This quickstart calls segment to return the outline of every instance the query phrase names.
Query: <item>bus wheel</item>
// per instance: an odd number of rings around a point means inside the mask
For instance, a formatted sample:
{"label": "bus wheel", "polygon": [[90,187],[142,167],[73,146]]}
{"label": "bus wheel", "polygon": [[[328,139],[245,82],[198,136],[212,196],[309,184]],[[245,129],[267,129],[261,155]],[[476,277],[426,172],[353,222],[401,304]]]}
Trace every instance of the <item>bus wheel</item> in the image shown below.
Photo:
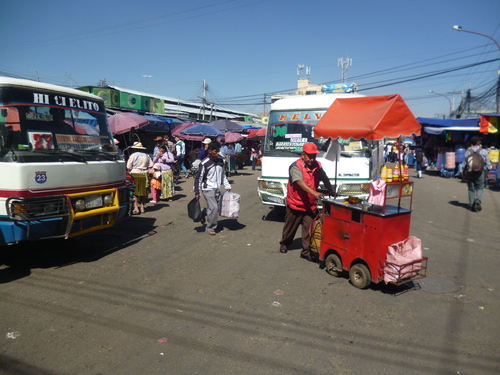
{"label": "bus wheel", "polygon": [[327,272],[328,273],[333,276],[338,277],[339,277],[342,272],[342,264],[339,256],[335,254],[330,254],[326,257],[325,262],[325,268]]}
{"label": "bus wheel", "polygon": [[351,284],[356,287],[360,289],[366,289],[370,285],[371,281],[371,277],[369,269],[363,264],[358,263],[352,266],[349,271],[349,276]]}

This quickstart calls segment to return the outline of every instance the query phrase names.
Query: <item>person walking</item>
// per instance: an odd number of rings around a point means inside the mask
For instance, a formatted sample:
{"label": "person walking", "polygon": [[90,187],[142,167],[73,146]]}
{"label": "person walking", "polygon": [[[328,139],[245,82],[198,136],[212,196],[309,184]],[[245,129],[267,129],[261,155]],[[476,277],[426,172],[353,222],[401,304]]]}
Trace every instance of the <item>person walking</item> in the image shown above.
{"label": "person walking", "polygon": [[206,231],[211,235],[216,235],[218,223],[218,206],[220,195],[220,186],[223,185],[226,191],[231,191],[231,186],[227,179],[225,171],[225,160],[219,155],[221,144],[216,141],[212,141],[208,146],[208,156],[201,161],[198,171],[195,177],[194,190],[196,199],[200,199],[200,192],[202,192],[207,204],[206,215]]}
{"label": "person walking", "polygon": [[469,209],[473,212],[478,212],[482,210],[481,202],[485,184],[485,176],[486,170],[490,170],[492,167],[488,153],[481,145],[481,138],[477,136],[471,137],[471,146],[465,151],[463,166],[463,175],[467,182],[468,189]]}
{"label": "person walking", "polygon": [[186,147],[185,143],[178,137],[175,137],[176,142],[175,146],[176,148],[176,152],[178,167],[179,173],[181,169],[182,170],[186,178],[190,176],[189,175],[186,167],[184,161],[185,161]]}
{"label": "person walking", "polygon": [[415,159],[415,168],[417,171],[417,178],[422,178],[422,172],[423,166],[424,154],[422,148],[418,147],[416,152]]}
{"label": "person walking", "polygon": [[312,223],[317,214],[317,200],[322,198],[323,194],[317,191],[321,180],[327,189],[330,195],[334,195],[332,186],[326,174],[321,165],[315,158],[319,152],[315,143],[304,143],[301,158],[292,163],[289,168],[289,176],[286,201],[286,211],[279,251],[282,253],[288,253],[288,248],[293,242],[298,227],[302,224],[302,249],[300,257],[309,261],[315,261],[312,257],[310,247],[311,242],[309,230]]}

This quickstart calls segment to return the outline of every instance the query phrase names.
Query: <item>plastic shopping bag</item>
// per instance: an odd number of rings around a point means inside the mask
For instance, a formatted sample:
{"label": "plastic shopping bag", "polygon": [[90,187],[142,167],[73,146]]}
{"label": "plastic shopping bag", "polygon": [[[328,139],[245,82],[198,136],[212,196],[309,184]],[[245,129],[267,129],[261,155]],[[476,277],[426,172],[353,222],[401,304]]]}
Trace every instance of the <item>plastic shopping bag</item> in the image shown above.
{"label": "plastic shopping bag", "polygon": [[422,249],[421,240],[414,236],[410,236],[405,240],[389,246],[384,269],[384,281],[387,282],[398,283],[404,280],[413,278],[422,270]]}
{"label": "plastic shopping bag", "polygon": [[231,218],[238,218],[239,216],[240,199],[240,195],[236,193],[230,192],[224,192],[221,196],[219,204],[219,215],[224,217]]}

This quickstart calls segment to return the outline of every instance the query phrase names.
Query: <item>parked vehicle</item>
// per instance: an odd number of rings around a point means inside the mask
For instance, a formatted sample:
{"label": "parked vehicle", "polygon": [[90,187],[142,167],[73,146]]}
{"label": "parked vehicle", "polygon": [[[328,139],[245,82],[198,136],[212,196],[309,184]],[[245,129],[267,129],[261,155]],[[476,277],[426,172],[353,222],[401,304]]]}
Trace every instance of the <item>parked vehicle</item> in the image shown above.
{"label": "parked vehicle", "polygon": [[326,173],[334,185],[338,196],[367,196],[370,183],[377,175],[383,162],[382,142],[346,139],[339,139],[340,149],[340,157],[337,163],[325,158],[329,144],[326,138],[315,139],[313,131],[316,124],[336,99],[343,98],[355,98],[363,96],[355,93],[349,94],[323,94],[291,97],[278,100],[271,105],[267,134],[263,146],[262,173],[258,180],[258,194],[263,204],[284,207],[288,180],[288,169],[292,162],[299,158],[302,151],[302,145],[307,142],[317,143],[320,153],[317,158],[321,163]]}
{"label": "parked vehicle", "polygon": [[130,215],[132,184],[126,178],[125,162],[116,150],[108,124],[104,103],[100,97],[81,91],[33,81],[0,77],[0,176],[0,245],[13,244],[23,241],[56,238],[69,238],[100,229],[111,227],[119,220]]}

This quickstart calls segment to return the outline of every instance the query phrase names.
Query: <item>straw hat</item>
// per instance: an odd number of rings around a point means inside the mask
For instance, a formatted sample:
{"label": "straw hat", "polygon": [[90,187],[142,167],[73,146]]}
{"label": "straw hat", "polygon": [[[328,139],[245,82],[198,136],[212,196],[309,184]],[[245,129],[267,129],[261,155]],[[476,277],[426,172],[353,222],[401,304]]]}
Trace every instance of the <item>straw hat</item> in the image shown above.
{"label": "straw hat", "polygon": [[134,142],[134,143],[131,147],[131,148],[138,149],[145,149],[147,148],[143,146],[141,142]]}
{"label": "straw hat", "polygon": [[209,144],[213,141],[209,138],[206,138],[201,142],[204,144]]}

